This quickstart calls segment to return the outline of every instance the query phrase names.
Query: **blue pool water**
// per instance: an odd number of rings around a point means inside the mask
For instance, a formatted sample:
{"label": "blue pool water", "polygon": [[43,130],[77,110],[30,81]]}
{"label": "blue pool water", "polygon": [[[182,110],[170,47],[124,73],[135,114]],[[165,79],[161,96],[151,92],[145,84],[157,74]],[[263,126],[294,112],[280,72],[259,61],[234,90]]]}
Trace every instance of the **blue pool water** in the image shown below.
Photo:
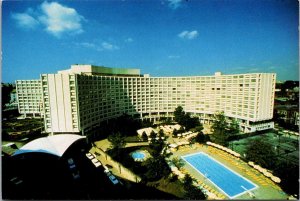
{"label": "blue pool water", "polygon": [[144,159],[145,158],[145,154],[142,152],[137,151],[137,152],[132,153],[132,157],[135,159]]}
{"label": "blue pool water", "polygon": [[231,170],[219,162],[215,160],[206,154],[201,152],[197,153],[188,155],[181,157],[195,169],[214,184],[230,198],[232,198],[242,194],[257,187],[257,186],[245,178]]}

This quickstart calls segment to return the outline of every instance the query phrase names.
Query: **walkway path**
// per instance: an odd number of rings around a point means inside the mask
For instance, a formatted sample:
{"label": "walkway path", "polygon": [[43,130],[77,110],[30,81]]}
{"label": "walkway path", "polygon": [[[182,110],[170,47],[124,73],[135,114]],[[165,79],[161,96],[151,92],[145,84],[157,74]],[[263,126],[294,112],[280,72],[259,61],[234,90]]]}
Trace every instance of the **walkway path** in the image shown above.
{"label": "walkway path", "polygon": [[96,157],[102,164],[103,165],[113,167],[110,169],[113,174],[119,177],[133,182],[137,182],[137,183],[141,181],[141,178],[125,167],[120,163],[114,160],[107,154],[106,154],[98,145],[91,148],[90,153],[92,153],[96,155]]}
{"label": "walkway path", "polygon": [[[111,148],[111,142],[107,140],[109,139],[103,139],[105,140],[102,140],[94,142],[94,143],[97,147],[103,149],[101,150],[105,151]],[[127,142],[125,146],[126,147],[142,146],[145,146],[149,145],[149,142]]]}

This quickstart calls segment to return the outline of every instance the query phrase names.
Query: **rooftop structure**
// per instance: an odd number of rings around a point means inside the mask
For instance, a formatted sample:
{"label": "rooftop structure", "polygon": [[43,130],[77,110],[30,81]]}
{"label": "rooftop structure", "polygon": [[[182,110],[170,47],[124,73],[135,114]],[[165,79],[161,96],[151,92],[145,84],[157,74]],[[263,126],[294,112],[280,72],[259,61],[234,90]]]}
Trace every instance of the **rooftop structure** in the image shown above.
{"label": "rooftop structure", "polygon": [[112,68],[100,66],[86,65],[77,64],[75,65],[71,65],[71,68],[66,70],[58,71],[58,75],[60,73],[75,74],[94,75],[122,76],[140,76],[140,69],[119,68]]}
{"label": "rooftop structure", "polygon": [[80,139],[85,138],[84,136],[67,134],[59,134],[61,135],[56,135],[39,138],[28,143],[22,147],[13,154],[14,156],[16,155],[33,152],[37,152],[46,153],[58,156],[58,157],[62,157],[62,156],[69,147],[75,142]]}

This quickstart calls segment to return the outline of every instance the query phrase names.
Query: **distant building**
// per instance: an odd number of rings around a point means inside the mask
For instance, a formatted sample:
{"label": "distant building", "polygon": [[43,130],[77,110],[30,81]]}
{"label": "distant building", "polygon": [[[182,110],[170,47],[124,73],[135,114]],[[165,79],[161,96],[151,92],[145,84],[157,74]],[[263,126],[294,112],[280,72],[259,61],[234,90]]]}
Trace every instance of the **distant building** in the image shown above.
{"label": "distant building", "polygon": [[42,105],[43,107],[42,98],[42,94],[41,81],[39,80],[17,80],[16,83],[16,89],[18,104],[18,109],[19,113],[23,115],[25,118],[28,117],[41,117],[43,113],[43,110]]}
{"label": "distant building", "polygon": [[251,132],[273,128],[274,124],[271,120],[273,116],[274,99],[276,74],[270,73],[262,73],[223,75],[219,72],[212,76],[157,77],[151,77],[148,75],[141,75],[139,69],[124,69],[100,67],[89,65],[72,65],[71,69],[60,71],[55,74],[42,74],[40,80],[41,84],[40,88],[42,92],[36,96],[42,96],[42,101],[43,105],[41,110],[44,115],[45,126],[46,132],[57,133],[62,133],[66,132],[75,133],[84,133],[100,125],[104,121],[117,117],[125,113],[142,119],[146,118],[155,121],[162,117],[173,117],[173,112],[177,106],[181,105],[185,111],[189,113],[193,116],[197,116],[204,123],[211,123],[213,115],[217,112],[224,111],[225,115],[229,120],[236,119],[239,123],[241,130],[245,132]]}
{"label": "distant building", "polygon": [[299,106],[281,105],[275,107],[275,111],[285,123],[293,125],[299,126],[300,119],[299,118]]}
{"label": "distant building", "polygon": [[18,108],[17,96],[16,91],[14,88],[10,94],[10,99],[9,103],[5,104],[5,109],[4,109],[5,111],[12,110],[17,110]]}
{"label": "distant building", "polygon": [[17,101],[17,94],[15,89],[14,88],[10,94],[10,101],[11,105],[12,103],[16,103]]}

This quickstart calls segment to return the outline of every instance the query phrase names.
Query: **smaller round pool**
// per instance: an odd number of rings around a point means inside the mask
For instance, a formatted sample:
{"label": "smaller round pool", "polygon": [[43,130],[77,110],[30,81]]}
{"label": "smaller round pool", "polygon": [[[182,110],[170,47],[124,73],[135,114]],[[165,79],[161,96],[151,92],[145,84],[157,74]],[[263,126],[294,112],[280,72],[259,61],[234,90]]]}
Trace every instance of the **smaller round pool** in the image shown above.
{"label": "smaller round pool", "polygon": [[141,162],[146,160],[150,155],[148,152],[149,151],[143,150],[137,150],[135,151],[130,154],[131,156],[134,160],[134,161]]}
{"label": "smaller round pool", "polygon": [[134,152],[133,154],[132,152],[132,157],[135,159],[144,159],[145,158],[145,154],[141,152]]}

